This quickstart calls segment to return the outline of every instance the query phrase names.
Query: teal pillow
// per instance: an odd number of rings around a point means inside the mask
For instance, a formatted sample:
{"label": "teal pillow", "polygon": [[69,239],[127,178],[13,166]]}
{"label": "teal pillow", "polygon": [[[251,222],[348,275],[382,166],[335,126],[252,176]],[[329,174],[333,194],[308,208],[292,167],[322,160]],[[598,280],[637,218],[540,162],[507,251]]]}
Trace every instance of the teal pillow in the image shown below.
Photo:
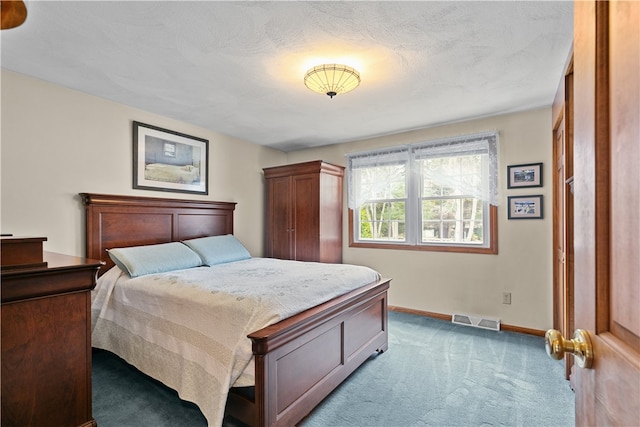
{"label": "teal pillow", "polygon": [[110,257],[119,268],[133,277],[201,266],[202,262],[199,256],[193,251],[186,246],[179,242],[174,242],[170,243],[111,249],[108,252]]}
{"label": "teal pillow", "polygon": [[228,234],[229,235],[213,236],[188,240],[183,242],[200,256],[204,264],[209,266],[251,258],[250,253],[235,236]]}

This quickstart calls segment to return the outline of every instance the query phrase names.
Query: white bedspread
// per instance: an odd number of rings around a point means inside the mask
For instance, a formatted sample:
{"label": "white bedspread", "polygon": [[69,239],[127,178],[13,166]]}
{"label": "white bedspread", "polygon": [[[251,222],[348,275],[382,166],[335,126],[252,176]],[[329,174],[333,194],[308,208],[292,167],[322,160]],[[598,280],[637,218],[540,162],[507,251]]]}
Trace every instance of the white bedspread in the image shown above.
{"label": "white bedspread", "polygon": [[131,278],[115,267],[101,277],[92,295],[92,346],[115,353],[142,371],[177,391],[182,399],[197,403],[211,427],[222,424],[228,389],[233,386],[254,385],[253,358],[248,334],[364,285],[379,279],[379,274],[370,268],[360,266],[289,261],[265,258],[253,258],[211,267],[201,267]]}

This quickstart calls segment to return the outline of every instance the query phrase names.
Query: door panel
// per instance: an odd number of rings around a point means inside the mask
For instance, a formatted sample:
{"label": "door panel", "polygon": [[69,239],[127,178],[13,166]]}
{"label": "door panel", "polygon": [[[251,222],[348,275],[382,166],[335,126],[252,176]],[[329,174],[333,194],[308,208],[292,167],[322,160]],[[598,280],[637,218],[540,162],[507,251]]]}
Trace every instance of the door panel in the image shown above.
{"label": "door panel", "polygon": [[576,393],[576,425],[640,425],[640,315],[638,309],[640,298],[639,270],[640,202],[639,194],[640,136],[640,2],[613,2],[579,1],[575,3],[574,24],[574,107],[575,129],[574,133],[575,279],[575,327],[590,330],[595,354],[592,370],[573,367],[571,377]]}
{"label": "door panel", "polygon": [[311,174],[307,175],[300,175],[292,177],[293,197],[293,244],[294,248],[293,259],[303,261],[315,261],[319,259],[319,179],[318,174]]}
{"label": "door panel", "polygon": [[[620,242],[620,250],[615,249],[611,259],[611,274],[614,279],[611,283],[611,331],[619,338],[632,344],[633,348],[640,349],[640,291],[638,285],[640,274],[640,254],[638,242],[640,231],[638,218],[640,214],[640,201],[638,187],[640,183],[640,97],[640,6],[635,2],[616,2],[612,4],[610,15],[610,27],[615,30],[610,32],[611,149],[611,198],[612,202],[611,217],[611,232],[613,241]],[[630,305],[627,301],[637,301],[636,305]]]}
{"label": "door panel", "polygon": [[269,194],[268,199],[269,201],[267,223],[267,229],[270,233],[267,237],[267,256],[282,259],[290,259],[291,255],[291,216],[290,212],[291,208],[291,181],[289,177],[269,179]]}

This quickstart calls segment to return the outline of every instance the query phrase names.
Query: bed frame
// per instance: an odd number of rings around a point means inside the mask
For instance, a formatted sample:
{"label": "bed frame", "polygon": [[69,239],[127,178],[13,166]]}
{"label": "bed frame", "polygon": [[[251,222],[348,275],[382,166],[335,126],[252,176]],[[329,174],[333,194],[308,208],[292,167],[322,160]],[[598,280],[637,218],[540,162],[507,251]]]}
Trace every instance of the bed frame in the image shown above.
{"label": "bed frame", "polygon": [[[255,362],[255,387],[250,394],[231,388],[225,413],[251,426],[292,426],[298,423],[345,379],[373,354],[385,352],[388,347],[387,320],[387,295],[390,279],[382,279],[250,334]],[[86,257],[103,261],[107,264],[100,272],[108,270],[113,264],[106,251],[110,248],[162,243],[214,235],[232,234],[235,203],[122,196],[80,193],[86,209]]]}

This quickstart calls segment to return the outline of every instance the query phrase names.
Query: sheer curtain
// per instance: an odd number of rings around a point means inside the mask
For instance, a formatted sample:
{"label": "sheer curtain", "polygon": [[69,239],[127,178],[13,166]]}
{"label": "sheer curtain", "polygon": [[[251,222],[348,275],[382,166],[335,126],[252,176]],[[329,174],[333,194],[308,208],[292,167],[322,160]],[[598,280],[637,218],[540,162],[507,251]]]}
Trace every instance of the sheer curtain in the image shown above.
{"label": "sheer curtain", "polygon": [[[415,188],[421,188],[425,180],[438,187],[452,189],[455,193],[472,197],[496,206],[499,202],[498,187],[498,131],[459,136],[420,143],[370,151],[347,154],[348,207],[355,210],[368,200],[389,198],[387,193],[391,187],[398,189],[400,181],[404,180],[407,189],[410,185],[408,180],[413,180],[418,184]],[[455,159],[445,167],[439,166],[434,160],[448,158]]]}
{"label": "sheer curtain", "polygon": [[355,210],[368,200],[388,199],[393,186],[403,186],[406,196],[406,180],[409,170],[409,146],[398,146],[386,149],[347,154],[348,203],[348,207]]}
{"label": "sheer curtain", "polygon": [[[411,153],[414,164],[413,173],[418,174],[418,179],[428,180],[443,188],[455,189],[455,193],[450,195],[467,195],[496,206],[499,204],[497,179],[498,173],[497,132],[477,134],[455,137],[411,145]],[[428,160],[448,158],[456,158],[456,163],[446,168],[434,167],[434,163]]]}

